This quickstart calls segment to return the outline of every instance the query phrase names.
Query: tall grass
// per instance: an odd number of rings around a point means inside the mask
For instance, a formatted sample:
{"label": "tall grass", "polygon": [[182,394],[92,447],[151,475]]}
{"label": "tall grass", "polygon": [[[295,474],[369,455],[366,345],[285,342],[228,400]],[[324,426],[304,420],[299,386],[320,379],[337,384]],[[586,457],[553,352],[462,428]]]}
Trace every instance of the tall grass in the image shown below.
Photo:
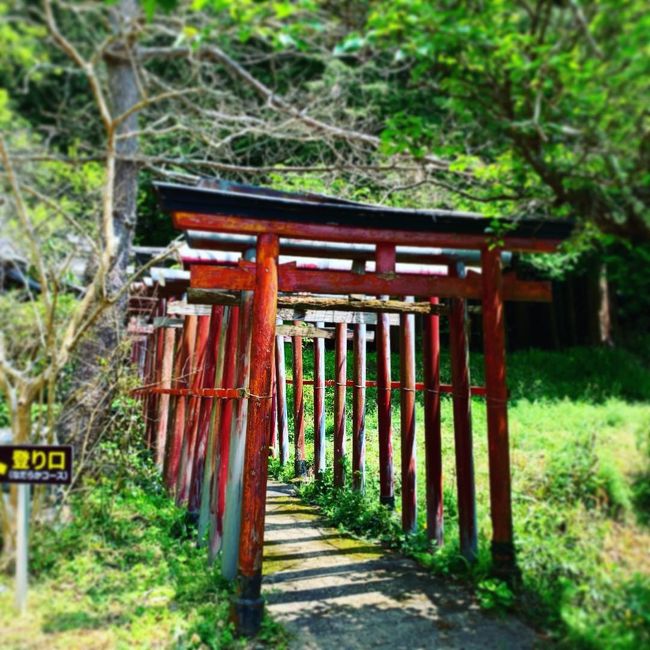
{"label": "tall grass", "polygon": [[[602,648],[650,647],[650,531],[648,526],[650,499],[650,370],[645,364],[647,349],[637,354],[624,349],[577,348],[556,352],[533,350],[512,354],[508,360],[513,503],[517,555],[522,578],[515,607],[535,624],[548,630],[556,640],[571,647]],[[319,505],[331,522],[353,532],[382,540],[415,556],[431,570],[468,579],[476,585],[480,601],[487,607],[512,605],[508,588],[489,578],[489,543],[490,533],[485,405],[481,398],[472,398],[473,429],[479,533],[479,562],[469,568],[458,554],[458,545],[451,399],[443,395],[442,414],[445,521],[445,548],[432,550],[425,537],[423,419],[423,396],[418,394],[418,534],[407,537],[399,531],[399,430],[398,393],[394,393],[394,451],[398,508],[393,514],[378,505],[378,464],[376,391],[367,390],[367,483],[365,496],[347,490],[334,490],[327,479],[322,487],[307,483],[302,489],[303,497]],[[313,459],[313,405],[311,389],[305,388],[308,460]],[[333,390],[326,390],[328,466],[332,463]],[[471,375],[473,384],[483,383],[483,360],[480,354],[471,355]],[[312,377],[311,346],[305,343],[305,377]],[[442,382],[449,382],[449,358],[443,354],[441,365]],[[334,354],[326,351],[326,376],[334,375]],[[375,379],[375,354],[368,353],[368,379]],[[275,475],[288,477],[289,471],[275,466]],[[399,359],[393,356],[393,369],[396,377]],[[351,424],[348,418],[348,451],[350,447]],[[351,415],[351,390],[346,405]],[[293,392],[289,386],[289,413]]]}

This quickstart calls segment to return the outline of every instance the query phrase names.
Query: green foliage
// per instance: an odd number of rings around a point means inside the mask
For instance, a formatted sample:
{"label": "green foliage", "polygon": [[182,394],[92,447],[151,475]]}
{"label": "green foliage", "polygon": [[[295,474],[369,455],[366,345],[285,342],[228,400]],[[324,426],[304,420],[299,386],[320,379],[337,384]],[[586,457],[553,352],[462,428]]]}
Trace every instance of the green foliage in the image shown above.
{"label": "green foliage", "polygon": [[[159,473],[148,452],[135,441],[141,440],[137,427],[129,433],[124,427],[134,409],[128,398],[113,405],[124,417],[101,446],[82,488],[72,495],[64,522],[37,525],[33,531],[30,546],[31,591],[29,622],[21,621],[12,615],[10,590],[0,591],[0,620],[5,647],[17,647],[27,636],[31,642],[75,648],[102,647],[149,648],[153,646],[183,649],[200,648],[243,648],[245,643],[236,639],[229,618],[231,590],[216,568],[207,565],[204,549],[196,546],[196,530],[185,510],[176,506],[163,489]],[[266,619],[260,643],[276,648],[284,646],[283,632],[274,622]]]}
{"label": "green foliage", "polygon": [[[451,400],[442,396],[445,546],[433,549],[425,534],[424,480],[418,480],[418,529],[416,535],[404,536],[399,523],[400,477],[396,475],[396,513],[392,513],[378,503],[378,457],[375,391],[368,389],[366,417],[367,470],[365,495],[348,488],[333,489],[331,470],[320,483],[308,481],[299,488],[302,498],[318,507],[331,524],[355,536],[366,536],[411,556],[434,573],[471,582],[480,606],[492,611],[515,610],[549,632],[554,639],[571,648],[633,648],[644,645],[650,632],[646,614],[649,606],[646,544],[649,496],[650,366],[643,361],[647,351],[640,342],[634,354],[625,349],[577,348],[559,352],[523,351],[509,356],[508,374],[511,396],[509,415],[512,445],[513,503],[518,563],[522,573],[521,583],[514,590],[490,576],[490,531],[485,410],[482,398],[472,399],[479,535],[478,563],[470,567],[459,553]],[[424,477],[423,406],[419,395],[417,405],[418,477]],[[313,401],[311,391],[305,390],[307,459],[311,463]],[[471,382],[481,385],[483,361],[481,354],[471,354]],[[292,460],[283,469],[276,459],[270,464],[277,479],[292,480]],[[327,467],[331,468],[333,422],[327,418]],[[441,362],[441,381],[449,382],[449,358],[443,351]],[[368,379],[375,378],[375,356],[368,352]],[[326,372],[332,377],[334,354],[326,351]],[[304,355],[305,377],[312,372],[310,353]],[[326,391],[326,413],[332,413],[332,391]],[[399,459],[400,435],[393,435],[394,455]],[[289,385],[288,406],[291,412],[292,392]],[[351,474],[346,466],[346,485],[350,484]],[[400,421],[395,410],[392,422]]]}
{"label": "green foliage", "polygon": [[515,599],[515,595],[510,588],[505,582],[494,578],[490,578],[479,582],[476,589],[477,597],[482,608],[488,610],[494,610],[509,609],[514,605]]}
{"label": "green foliage", "polygon": [[[641,188],[647,185],[646,143],[647,117],[641,97],[648,91],[647,13],[642,2],[631,0],[622,3],[603,0],[583,7],[575,3],[539,2],[533,6],[501,0],[470,6],[461,3],[404,0],[374,3],[364,32],[354,42],[391,55],[395,66],[408,66],[412,84],[403,87],[404,99],[412,97],[408,112],[398,113],[388,122],[382,137],[389,150],[419,152],[418,142],[444,157],[455,159],[454,171],[471,171],[483,184],[474,195],[481,201],[465,204],[480,210],[485,199],[496,200],[502,210],[548,210],[557,216],[571,215],[616,227],[615,220],[648,226],[647,201]],[[499,203],[497,197],[511,197]]]}

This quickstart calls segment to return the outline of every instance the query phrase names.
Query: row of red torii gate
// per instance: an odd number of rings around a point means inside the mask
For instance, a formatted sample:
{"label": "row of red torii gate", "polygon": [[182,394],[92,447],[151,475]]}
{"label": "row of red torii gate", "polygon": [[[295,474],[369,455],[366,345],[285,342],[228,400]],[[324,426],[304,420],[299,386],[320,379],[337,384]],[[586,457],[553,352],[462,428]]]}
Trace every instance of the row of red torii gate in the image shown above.
{"label": "row of red torii gate", "polygon": [[[147,437],[171,493],[197,517],[199,539],[207,544],[210,562],[219,559],[223,576],[237,581],[232,613],[239,632],[250,635],[260,628],[263,606],[261,595],[265,505],[269,455],[277,455],[284,464],[290,455],[284,340],[292,340],[293,390],[293,443],[296,476],[322,480],[326,470],[325,390],[330,385],[334,389],[333,484],[342,487],[346,479],[346,392],[352,389],[351,448],[351,484],[362,491],[365,481],[365,412],[367,387],[376,388],[378,432],[379,464],[380,499],[389,509],[395,506],[392,405],[399,393],[401,517],[405,532],[416,531],[416,391],[424,392],[424,430],[427,533],[434,544],[443,544],[440,394],[452,393],[460,543],[461,552],[469,562],[476,558],[477,538],[471,419],[471,394],[483,395],[486,401],[493,564],[496,572],[506,575],[515,571],[510,479],[505,360],[504,300],[551,301],[551,288],[548,282],[522,280],[502,269],[514,252],[552,252],[570,233],[570,224],[530,219],[502,221],[498,232],[480,215],[442,210],[422,211],[385,208],[316,195],[300,195],[214,181],[208,186],[156,185],[161,204],[190,243],[181,256],[184,269],[155,268],[131,289],[129,331],[133,339],[132,355],[144,384],[134,392],[143,400]],[[467,300],[478,300],[483,324],[485,387],[470,386],[468,363]],[[448,317],[452,384],[442,385],[439,378],[439,317]],[[313,467],[308,467],[305,446],[304,385],[312,385],[314,404]],[[399,381],[392,381],[390,327],[399,327]],[[424,382],[416,382],[416,316],[424,319],[421,342]],[[313,379],[303,378],[303,337],[313,340]],[[366,380],[366,346],[373,339],[377,355],[377,380]],[[335,377],[325,378],[325,340],[332,339],[335,352]],[[352,339],[353,377],[346,377],[348,340]]]}

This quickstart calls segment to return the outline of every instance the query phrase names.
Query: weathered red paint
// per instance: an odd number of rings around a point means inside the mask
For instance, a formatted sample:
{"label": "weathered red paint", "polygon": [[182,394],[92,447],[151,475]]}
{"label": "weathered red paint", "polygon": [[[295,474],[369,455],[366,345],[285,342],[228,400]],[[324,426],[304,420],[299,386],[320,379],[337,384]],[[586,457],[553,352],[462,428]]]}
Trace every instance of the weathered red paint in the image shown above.
{"label": "weathered red paint", "polygon": [[277,419],[278,423],[280,463],[284,466],[288,460],[289,450],[288,421],[286,389],[287,382],[286,373],[284,342],[284,336],[276,336],[275,352],[276,394]]}
{"label": "weathered red paint", "polygon": [[276,377],[275,368],[275,353],[273,356],[272,383],[271,389],[272,397],[272,403],[269,448],[271,457],[275,458],[279,455],[278,450],[278,428],[277,405]]}
{"label": "weathered red paint", "polygon": [[[273,233],[279,236],[300,239],[377,244],[418,245],[429,247],[472,249],[480,248],[486,244],[486,236],[448,233],[434,233],[368,228],[262,219],[220,215],[193,213],[179,211],[172,214],[173,227],[182,230],[204,230],[217,232],[250,234]],[[511,251],[553,252],[561,242],[557,241],[512,237],[504,237],[504,247]]]}
{"label": "weathered red paint", "polygon": [[[440,396],[441,392],[439,368],[440,358],[439,315],[424,316],[423,349],[424,393],[425,463],[426,477],[427,536],[440,547],[444,540],[443,483],[441,427]],[[438,304],[438,297],[431,297],[431,304]]]}
{"label": "weathered red paint", "polygon": [[[471,563],[476,559],[477,547],[477,534],[474,467],[472,441],[471,399],[469,367],[469,352],[466,315],[467,309],[465,299],[455,298],[450,301],[449,321],[451,369],[453,392],[454,433],[460,549],[462,555]],[[450,265],[450,274],[464,274],[464,266],[460,265]]]}
{"label": "weathered red paint", "polygon": [[[159,328],[154,331],[153,337],[155,341],[154,347],[153,366],[151,369],[151,383],[157,386],[161,384],[164,347],[164,333],[163,328]],[[154,449],[157,426],[159,395],[152,394],[148,400],[147,423],[147,443],[150,448]],[[164,316],[166,308],[166,299],[160,299],[155,312],[157,316]]]}
{"label": "weathered red paint", "polygon": [[[143,379],[145,385],[149,386],[153,385],[153,371],[155,360],[155,344],[156,338],[154,333],[147,336],[145,365]],[[146,393],[143,396],[143,402],[142,404],[145,428],[145,442],[149,444],[149,413],[150,409],[149,405],[153,397]]]}
{"label": "weathered red paint", "polygon": [[[187,400],[185,396],[170,393],[172,397],[173,415],[170,419],[171,433],[169,441],[165,476],[167,488],[174,493],[178,482],[178,477],[186,412]],[[184,321],[179,351],[176,356],[174,368],[172,389],[182,389],[188,387],[188,378],[191,372],[198,320],[196,316],[187,316]]]}
{"label": "weathered red paint", "polygon": [[[398,296],[413,295],[420,296],[461,297],[469,299],[480,299],[482,294],[481,275],[471,273],[465,278],[450,277],[446,275],[429,275],[380,271],[363,273],[353,273],[349,271],[296,268],[292,263],[279,266],[279,290],[285,292],[303,292],[394,295]],[[243,264],[236,268],[214,265],[192,266],[190,282],[191,288],[234,290],[252,290],[255,280],[255,264]],[[504,281],[504,299],[548,302],[551,298],[551,286],[549,282],[519,280],[514,276],[508,276]]]}
{"label": "weathered red paint", "polygon": [[278,286],[277,281],[277,262],[279,250],[278,236],[266,234],[258,237],[256,256],[257,262],[257,273],[252,318],[253,341],[251,348],[250,392],[243,480],[242,511],[245,515],[241,519],[236,611],[241,617],[236,620],[241,628],[251,607],[258,626],[261,622],[262,607],[261,598],[262,561],[268,466],[268,442],[272,403],[270,391],[275,339],[276,310]]}
{"label": "weathered red paint", "polygon": [[336,378],[334,410],[334,485],[342,488],[345,479],[344,470],[345,446],[346,418],[346,389],[347,383],[346,379],[347,369],[347,325],[343,323],[336,323],[335,352]]}
{"label": "weathered red paint", "polygon": [[[392,435],[391,390],[390,320],[388,314],[378,314],[375,340],[377,361],[377,398],[380,488],[380,502],[390,507],[394,507],[394,481]],[[376,268],[378,273],[389,273],[395,270],[396,250],[394,245],[378,244],[376,248]]]}
{"label": "weathered red paint", "polygon": [[362,491],[365,487],[365,450],[366,446],[365,419],[366,379],[366,324],[354,324],[354,331],[353,354],[354,360],[353,414],[353,460],[352,464],[353,478],[353,488]]}
{"label": "weathered red paint", "polygon": [[[215,527],[210,542],[210,555],[213,559],[220,549],[223,530],[223,516],[225,508],[225,500],[231,437],[231,432],[234,402],[229,400],[223,404],[219,423],[217,471],[215,478],[216,484],[213,493],[217,495],[213,503],[213,507],[215,511]],[[237,358],[237,340],[239,329],[239,322],[240,306],[231,306],[230,310],[224,350],[225,357],[222,384],[223,389],[234,388]]]}
{"label": "weathered red paint", "polygon": [[[200,409],[201,397],[190,397],[186,412],[186,416],[181,455],[177,488],[177,503],[186,504],[189,499],[192,466],[194,461]],[[198,316],[196,343],[194,350],[194,364],[190,381],[190,386],[193,392],[197,393],[202,387],[202,382],[208,348],[208,341],[210,333],[210,316]]]}
{"label": "weathered red paint", "polygon": [[[191,480],[189,500],[189,510],[194,513],[200,509],[202,483],[204,475],[205,457],[213,407],[213,398],[205,398],[200,401],[199,407],[198,424],[194,458],[191,468]],[[219,353],[224,307],[220,306],[213,306],[211,310],[210,323],[210,332],[207,344],[206,356],[201,385],[201,392],[215,389],[215,373],[217,365],[217,357]]]}
{"label": "weathered red paint", "polygon": [[[479,386],[472,386],[471,391],[473,396],[485,396],[485,387]],[[452,394],[453,390],[451,384],[439,384],[439,391],[444,394]],[[375,388],[381,385],[377,380],[366,380],[365,384],[366,388]],[[389,390],[399,390],[401,387],[401,381],[391,381]],[[415,382],[415,388],[416,392],[426,390],[426,386],[425,382]],[[324,380],[324,386],[328,387],[332,387],[336,385],[336,380]],[[314,385],[314,380],[303,379],[303,385]],[[355,384],[355,380],[347,380],[345,385],[352,388]],[[287,379],[285,383],[292,384],[293,379]]]}
{"label": "weathered red paint", "polygon": [[511,496],[509,448],[507,410],[507,395],[505,353],[505,335],[502,274],[499,248],[486,248],[482,249],[483,309],[483,339],[485,362],[485,371],[489,466],[491,515],[493,532],[492,545],[493,561],[498,572],[508,573],[515,569]]}
{"label": "weathered red paint", "polygon": [[[306,472],[305,451],[305,422],[303,376],[303,362],[302,337],[294,336],[292,340],[293,382],[293,412],[294,434],[294,471],[296,477],[304,476]],[[295,321],[293,325],[299,325],[299,321]]]}
{"label": "weathered red paint", "polygon": [[416,463],[416,449],[415,442],[416,430],[415,407],[415,329],[414,314],[400,314],[400,378],[401,382],[400,397],[401,445],[402,517],[402,527],[405,532],[412,533],[416,531],[417,525]]}
{"label": "weathered red paint", "polygon": [[[160,395],[158,403],[158,410],[156,430],[156,462],[158,467],[162,470],[164,465],[164,461],[167,445],[167,435],[170,405],[170,395]],[[175,328],[164,328],[163,341],[163,356],[161,374],[161,388],[171,388],[171,382],[173,367],[176,332]]]}

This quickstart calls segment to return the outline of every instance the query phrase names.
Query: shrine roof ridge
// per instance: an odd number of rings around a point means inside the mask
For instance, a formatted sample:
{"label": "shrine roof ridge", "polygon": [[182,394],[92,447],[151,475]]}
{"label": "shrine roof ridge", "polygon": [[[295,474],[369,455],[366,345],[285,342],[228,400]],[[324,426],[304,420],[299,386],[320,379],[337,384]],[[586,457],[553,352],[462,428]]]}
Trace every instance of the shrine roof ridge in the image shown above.
{"label": "shrine roof ridge", "polygon": [[[393,229],[416,232],[432,232],[490,236],[494,224],[490,218],[476,213],[439,209],[428,210],[397,208],[355,202],[321,195],[292,193],[255,186],[215,181],[218,187],[192,186],[159,182],[154,184],[162,208],[165,212],[224,215],[232,217],[346,226],[379,229]],[[570,236],[574,223],[568,220],[554,220],[523,217],[517,219],[503,218],[498,221],[504,225],[504,235],[535,239],[564,240]]]}

